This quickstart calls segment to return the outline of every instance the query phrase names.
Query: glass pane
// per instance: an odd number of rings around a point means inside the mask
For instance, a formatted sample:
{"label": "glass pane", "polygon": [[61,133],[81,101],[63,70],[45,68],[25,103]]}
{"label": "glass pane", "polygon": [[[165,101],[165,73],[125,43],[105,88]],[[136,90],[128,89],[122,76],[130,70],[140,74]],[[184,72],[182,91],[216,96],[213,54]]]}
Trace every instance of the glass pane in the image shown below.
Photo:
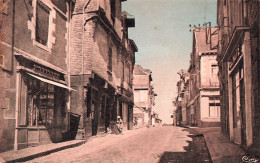
{"label": "glass pane", "polygon": [[45,5],[41,3],[37,3],[36,14],[36,40],[40,43],[44,45],[47,45],[48,36],[49,24],[49,9]]}

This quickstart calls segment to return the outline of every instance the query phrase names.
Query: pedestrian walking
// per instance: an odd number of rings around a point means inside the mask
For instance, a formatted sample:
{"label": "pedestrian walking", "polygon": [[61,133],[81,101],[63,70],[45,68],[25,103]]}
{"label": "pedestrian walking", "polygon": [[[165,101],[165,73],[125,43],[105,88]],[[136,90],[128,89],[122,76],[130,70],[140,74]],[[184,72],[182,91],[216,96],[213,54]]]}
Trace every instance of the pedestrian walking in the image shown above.
{"label": "pedestrian walking", "polygon": [[122,133],[123,127],[123,122],[120,116],[118,116],[117,119],[117,127],[119,131],[119,133],[124,134]]}

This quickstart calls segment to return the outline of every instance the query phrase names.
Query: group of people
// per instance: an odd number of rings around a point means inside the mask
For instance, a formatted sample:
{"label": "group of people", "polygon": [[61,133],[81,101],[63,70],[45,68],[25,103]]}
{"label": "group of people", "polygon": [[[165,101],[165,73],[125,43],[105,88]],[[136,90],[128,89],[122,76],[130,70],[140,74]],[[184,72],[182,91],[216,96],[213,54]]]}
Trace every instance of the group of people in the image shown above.
{"label": "group of people", "polygon": [[[114,132],[114,133],[118,134],[122,134],[123,128],[123,121],[120,115],[119,117],[118,115],[115,128],[112,130],[117,130],[112,132]],[[155,118],[153,115],[151,121],[151,126],[154,127],[155,125]],[[135,116],[134,121],[134,125],[136,126],[138,122],[138,120]],[[109,127],[108,131],[109,129],[109,133],[111,133],[111,129]]]}

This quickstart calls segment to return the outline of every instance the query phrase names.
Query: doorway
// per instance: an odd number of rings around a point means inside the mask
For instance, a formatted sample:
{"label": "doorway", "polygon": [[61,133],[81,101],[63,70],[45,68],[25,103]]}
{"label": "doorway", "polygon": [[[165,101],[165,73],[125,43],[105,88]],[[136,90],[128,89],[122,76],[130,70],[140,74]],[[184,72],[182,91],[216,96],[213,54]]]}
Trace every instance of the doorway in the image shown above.
{"label": "doorway", "polygon": [[244,74],[243,70],[242,65],[235,70],[232,76],[232,97],[233,105],[232,103],[233,109],[233,124],[234,138],[234,142],[240,145],[245,144],[245,113],[244,115],[245,109],[245,97],[244,78]]}

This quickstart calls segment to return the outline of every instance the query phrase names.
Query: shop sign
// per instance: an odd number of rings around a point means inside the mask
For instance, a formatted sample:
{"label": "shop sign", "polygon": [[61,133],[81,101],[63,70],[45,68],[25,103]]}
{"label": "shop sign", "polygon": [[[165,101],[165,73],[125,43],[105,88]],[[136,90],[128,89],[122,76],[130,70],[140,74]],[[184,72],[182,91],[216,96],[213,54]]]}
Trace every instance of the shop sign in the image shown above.
{"label": "shop sign", "polygon": [[60,74],[57,73],[53,71],[43,67],[36,64],[33,65],[33,70],[36,72],[38,72],[42,74],[44,74],[51,77],[59,80],[60,78]]}

